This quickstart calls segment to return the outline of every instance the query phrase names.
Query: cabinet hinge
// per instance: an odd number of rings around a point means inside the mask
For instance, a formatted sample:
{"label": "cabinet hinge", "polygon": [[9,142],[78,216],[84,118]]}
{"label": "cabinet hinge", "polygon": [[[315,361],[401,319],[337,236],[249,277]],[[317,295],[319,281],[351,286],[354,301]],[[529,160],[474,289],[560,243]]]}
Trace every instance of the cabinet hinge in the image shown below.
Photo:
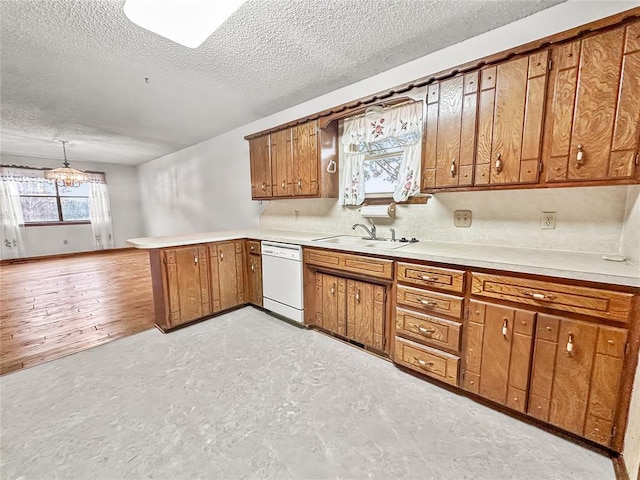
{"label": "cabinet hinge", "polygon": [[553,64],[553,60],[551,59],[549,59],[548,64],[548,70],[552,70]]}

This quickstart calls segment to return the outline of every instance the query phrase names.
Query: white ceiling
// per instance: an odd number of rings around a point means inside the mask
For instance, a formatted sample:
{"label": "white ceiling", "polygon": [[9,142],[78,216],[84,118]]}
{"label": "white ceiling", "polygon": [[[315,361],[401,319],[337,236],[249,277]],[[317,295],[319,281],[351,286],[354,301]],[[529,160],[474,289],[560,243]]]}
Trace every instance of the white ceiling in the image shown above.
{"label": "white ceiling", "polygon": [[70,140],[69,160],[138,164],[165,155],[375,74],[555,5],[564,0],[459,0],[250,0],[196,50],[183,47],[133,25],[122,12],[123,0],[0,0],[1,28],[1,153],[61,158],[61,148],[53,139]]}

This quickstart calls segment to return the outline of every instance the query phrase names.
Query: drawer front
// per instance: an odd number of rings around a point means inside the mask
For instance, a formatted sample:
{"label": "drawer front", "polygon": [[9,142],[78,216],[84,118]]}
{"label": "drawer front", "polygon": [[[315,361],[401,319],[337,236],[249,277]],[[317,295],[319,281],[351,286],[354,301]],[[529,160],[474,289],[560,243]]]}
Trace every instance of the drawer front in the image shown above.
{"label": "drawer front", "polygon": [[428,347],[427,347],[396,337],[395,346],[394,361],[399,364],[452,385],[457,386],[458,382],[458,374],[460,358],[456,356]]}
{"label": "drawer front", "polygon": [[632,294],[599,289],[505,276],[473,273],[472,282],[472,294],[504,300],[594,316],[628,323],[633,296]]}
{"label": "drawer front", "polygon": [[310,265],[329,268],[333,270],[337,270],[344,271],[369,277],[373,277],[390,280],[393,278],[393,261],[389,260],[362,256],[321,249],[304,248],[304,258],[305,264]]}
{"label": "drawer front", "polygon": [[453,321],[438,318],[400,308],[396,308],[396,333],[410,338],[439,348],[443,348],[454,351],[460,351],[460,342],[461,324]]}
{"label": "drawer front", "polygon": [[407,283],[419,286],[431,287],[459,293],[463,293],[464,277],[464,271],[447,269],[440,268],[401,262],[397,262],[397,273],[396,277],[399,282]]}
{"label": "drawer front", "polygon": [[397,286],[397,303],[403,305],[416,309],[421,312],[436,313],[447,315],[458,318],[462,318],[462,310],[463,298],[416,288],[403,286]]}
{"label": "drawer front", "polygon": [[247,243],[247,252],[251,254],[261,255],[261,245],[260,241],[252,240],[248,240]]}

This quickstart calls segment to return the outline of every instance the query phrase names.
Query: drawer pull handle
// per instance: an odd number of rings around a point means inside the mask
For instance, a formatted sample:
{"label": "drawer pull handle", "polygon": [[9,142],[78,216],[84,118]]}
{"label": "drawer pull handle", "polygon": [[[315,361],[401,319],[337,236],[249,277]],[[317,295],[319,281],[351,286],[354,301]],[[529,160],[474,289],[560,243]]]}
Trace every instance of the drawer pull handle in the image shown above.
{"label": "drawer pull handle", "polygon": [[455,177],[456,175],[456,166],[455,162],[456,162],[455,158],[453,159],[452,159],[450,168],[451,176],[451,177]]}
{"label": "drawer pull handle", "polygon": [[198,259],[197,255],[192,256],[194,257],[194,265],[197,265],[198,263]]}
{"label": "drawer pull handle", "polygon": [[266,191],[266,183],[263,182],[261,185],[262,190],[265,191]]}
{"label": "drawer pull handle", "polygon": [[419,299],[419,301],[422,305],[434,307],[438,305],[437,302],[429,300],[421,299]]}
{"label": "drawer pull handle", "polygon": [[574,342],[572,333],[569,333],[566,347],[566,351],[568,355],[571,355],[573,351]]}
{"label": "drawer pull handle", "polygon": [[224,259],[224,254],[222,251],[220,254],[220,260],[223,261]]}
{"label": "drawer pull handle", "polygon": [[414,357],[414,360],[417,362],[419,366],[425,369],[429,370],[432,365],[433,367],[434,363],[432,362],[427,362],[423,360],[418,358],[419,357]]}
{"label": "drawer pull handle", "polygon": [[504,321],[502,327],[502,335],[505,339],[507,337],[508,329],[508,319],[504,319]]}
{"label": "drawer pull handle", "polygon": [[576,162],[577,167],[581,167],[584,163],[584,156],[583,145],[578,143],[577,147]]}
{"label": "drawer pull handle", "polygon": [[335,295],[335,283],[333,284],[332,285],[330,289],[330,293],[333,295]]}
{"label": "drawer pull handle", "polygon": [[437,281],[437,277],[432,277],[424,275],[420,277],[422,278],[421,279],[425,281],[432,282],[433,282]]}
{"label": "drawer pull handle", "polygon": [[531,292],[523,292],[522,291],[523,295],[530,296],[532,299],[537,300],[552,300],[556,297],[554,295],[546,294]]}
{"label": "drawer pull handle", "polygon": [[282,181],[281,185],[282,189],[286,189],[286,181]]}
{"label": "drawer pull handle", "polygon": [[251,266],[251,271],[254,272],[255,272],[255,265],[252,261]]}
{"label": "drawer pull handle", "polygon": [[360,290],[357,290],[355,298],[356,300],[356,302],[360,303]]}
{"label": "drawer pull handle", "polygon": [[430,336],[437,331],[435,330],[437,329],[430,328],[426,328],[416,325],[415,326],[419,331],[421,333],[425,335],[426,336]]}
{"label": "drawer pull handle", "polygon": [[302,180],[300,179],[297,183],[298,187],[301,188],[302,188]]}
{"label": "drawer pull handle", "polygon": [[251,251],[254,251],[254,247],[253,244],[250,248]]}

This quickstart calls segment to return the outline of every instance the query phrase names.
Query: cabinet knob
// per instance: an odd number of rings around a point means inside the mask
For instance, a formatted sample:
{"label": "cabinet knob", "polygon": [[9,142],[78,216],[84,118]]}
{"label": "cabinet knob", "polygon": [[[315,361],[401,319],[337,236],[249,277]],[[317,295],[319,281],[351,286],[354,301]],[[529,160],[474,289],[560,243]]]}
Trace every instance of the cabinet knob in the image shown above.
{"label": "cabinet knob", "polygon": [[569,333],[566,347],[566,351],[568,355],[571,355],[573,351],[574,343],[573,334],[571,333]]}
{"label": "cabinet knob", "polygon": [[576,162],[577,167],[581,167],[584,163],[584,156],[583,145],[578,143],[577,147]]}
{"label": "cabinet knob", "polygon": [[456,176],[456,160],[454,159],[452,159],[450,168],[451,176],[454,177]]}
{"label": "cabinet knob", "polygon": [[503,168],[503,161],[500,153],[499,155],[498,153],[495,165],[495,169],[498,175],[499,174],[500,174]]}

